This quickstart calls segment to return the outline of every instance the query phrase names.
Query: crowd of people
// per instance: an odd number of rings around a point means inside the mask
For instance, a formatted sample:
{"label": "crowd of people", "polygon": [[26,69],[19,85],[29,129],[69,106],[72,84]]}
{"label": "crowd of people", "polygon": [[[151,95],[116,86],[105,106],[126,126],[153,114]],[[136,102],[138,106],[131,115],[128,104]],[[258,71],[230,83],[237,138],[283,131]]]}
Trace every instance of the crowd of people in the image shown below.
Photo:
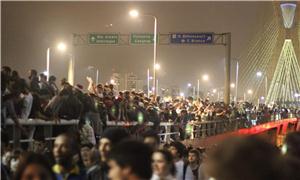
{"label": "crowd of people", "polygon": [[[95,84],[91,78],[86,77],[89,84],[86,90],[79,84],[73,86],[63,79],[58,87],[55,76],[50,76],[48,80],[44,74],[38,74],[36,70],[29,70],[28,79],[22,78],[9,67],[3,65],[1,72],[1,179],[49,179],[70,180],[83,179],[118,180],[122,179],[127,180],[149,179],[154,180],[224,180],[247,179],[251,180],[262,179],[300,179],[297,170],[299,166],[299,133],[292,134],[287,137],[281,153],[278,148],[261,139],[252,137],[234,138],[209,149],[188,147],[176,140],[168,144],[162,144],[158,135],[160,122],[174,122],[178,124],[180,132],[184,134],[185,126],[191,121],[195,122],[237,119],[243,120],[244,126],[251,126],[253,120],[257,124],[266,122],[273,119],[287,118],[290,113],[296,114],[300,113],[295,109],[288,109],[277,106],[269,107],[263,104],[256,107],[250,103],[232,103],[228,106],[221,102],[211,102],[207,99],[200,99],[175,97],[171,100],[153,96],[147,97],[145,93],[133,91],[123,91],[117,92],[112,84]],[[70,120],[79,118],[79,125],[76,131],[66,132],[57,136],[53,144],[37,131],[34,136],[34,140],[31,146],[21,149],[13,149],[9,141],[11,132],[7,132],[5,127],[7,118],[12,119],[16,127],[21,129],[22,134],[26,136],[28,131],[20,124],[19,119],[36,118],[59,123],[60,119]],[[139,137],[133,136],[126,128],[107,128],[107,121],[120,121],[145,123],[150,121],[154,124],[152,128],[142,132]]]}
{"label": "crowd of people", "polygon": [[170,100],[166,100],[158,96],[152,96],[148,97],[144,92],[130,91],[116,91],[113,84],[95,84],[91,78],[86,77],[89,84],[86,89],[79,84],[73,86],[67,82],[65,78],[60,81],[60,86],[57,84],[55,76],[50,76],[48,80],[46,75],[39,73],[33,69],[28,72],[28,79],[21,78],[17,71],[13,70],[7,66],[3,66],[1,72],[1,100],[2,104],[1,113],[2,125],[5,126],[5,120],[9,117],[13,120],[17,127],[21,128],[26,135],[26,131],[20,124],[18,119],[25,119],[32,118],[57,121],[61,119],[79,119],[79,126],[83,127],[88,123],[92,126],[95,134],[99,136],[100,128],[105,129],[108,121],[136,121],[140,123],[149,122],[154,123],[154,129],[158,129],[159,123],[172,121],[178,123],[180,129],[185,129],[186,124],[193,120],[197,122],[215,120],[241,119],[244,126],[252,126],[251,120],[256,120],[256,124],[265,122],[275,118],[276,115],[280,115],[280,118],[286,118],[290,112],[294,113],[297,111],[277,106],[269,107],[265,105],[261,105],[257,107],[250,103],[245,102],[239,103],[232,103],[228,106],[221,102],[210,102],[208,98],[204,99],[189,97],[185,98],[179,97],[174,97]]}
{"label": "crowd of people", "polygon": [[69,131],[59,135],[55,139],[51,150],[44,139],[36,139],[33,149],[21,150],[12,150],[6,137],[2,134],[1,159],[1,179],[7,180],[11,179],[20,180],[122,180],[264,180],[268,179],[277,180],[299,180],[300,176],[299,172],[300,168],[300,132],[295,132],[288,134],[282,147],[278,148],[264,139],[255,136],[241,137],[232,137],[224,141],[217,145],[207,148],[185,146],[180,141],[175,141],[168,144],[161,144],[159,138],[155,132],[151,131],[144,132],[142,139],[137,139],[129,134],[125,128],[107,128],[99,140],[96,144],[82,142],[77,133]]}

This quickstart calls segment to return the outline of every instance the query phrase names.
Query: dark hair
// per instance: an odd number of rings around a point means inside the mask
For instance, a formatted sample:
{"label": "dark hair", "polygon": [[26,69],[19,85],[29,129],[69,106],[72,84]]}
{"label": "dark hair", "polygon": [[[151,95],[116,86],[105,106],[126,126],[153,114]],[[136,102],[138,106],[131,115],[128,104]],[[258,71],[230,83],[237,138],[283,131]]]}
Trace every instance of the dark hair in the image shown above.
{"label": "dark hair", "polygon": [[156,132],[153,130],[150,130],[146,131],[144,134],[143,132],[143,137],[144,139],[148,137],[154,138],[158,144],[160,143],[160,139]]}
{"label": "dark hair", "polygon": [[43,167],[48,171],[51,176],[51,179],[55,180],[56,179],[55,175],[52,170],[50,165],[47,160],[43,155],[31,152],[27,152],[29,153],[25,153],[20,160],[20,162],[18,166],[17,171],[16,171],[14,179],[16,180],[20,180],[27,166],[31,164],[35,164],[39,165]]}
{"label": "dark hair", "polygon": [[35,69],[31,69],[31,71],[30,69],[31,75],[37,76],[37,71]]}
{"label": "dark hair", "polygon": [[171,142],[170,144],[170,148],[172,146],[176,148],[179,155],[179,158],[185,157],[184,156],[186,153],[186,149],[184,145],[180,142],[178,141],[174,141],[176,142]]}
{"label": "dark hair", "polygon": [[168,165],[170,165],[170,173],[174,176],[176,173],[176,169],[175,165],[173,161],[173,157],[172,155],[168,150],[162,149],[163,150],[158,150],[153,153],[161,153],[164,157],[164,158]]}
{"label": "dark hair", "polygon": [[9,73],[11,72],[11,68],[8,66],[3,66],[2,69],[2,71],[5,71]]}
{"label": "dark hair", "polygon": [[49,81],[56,81],[56,77],[52,75],[52,76],[49,77]]}
{"label": "dark hair", "polygon": [[91,149],[95,146],[91,143],[85,143],[81,145],[80,148],[89,147],[87,148]]}
{"label": "dark hair", "polygon": [[19,78],[19,73],[18,72],[14,70],[14,72],[13,70],[11,75],[13,79],[19,79],[20,77]]}
{"label": "dark hair", "polygon": [[209,155],[207,163],[207,171],[208,175],[213,177],[217,179],[228,180],[241,180],[239,179],[248,180],[264,180],[266,179],[279,180],[283,179],[283,173],[282,169],[283,163],[278,149],[273,145],[262,139],[258,137],[252,136],[242,137],[231,138],[224,141],[215,148]]}
{"label": "dark hair", "polygon": [[152,175],[151,158],[152,153],[151,148],[144,144],[140,142],[132,140],[125,140],[127,141],[123,141],[112,148],[111,152],[109,154],[109,159],[112,160],[116,161],[116,162],[119,166],[123,168],[125,167],[129,167],[132,169],[132,173],[139,176],[142,179],[150,179]]}
{"label": "dark hair", "polygon": [[129,133],[123,128],[117,128],[113,127],[115,128],[109,128],[105,129],[101,138],[106,138],[110,140],[112,145],[114,145],[118,143],[122,140],[130,137]]}
{"label": "dark hair", "polygon": [[47,76],[43,73],[41,73],[39,74],[40,78],[46,78]]}
{"label": "dark hair", "polygon": [[196,155],[199,160],[200,158],[200,152],[196,149],[192,149],[188,152]]}
{"label": "dark hair", "polygon": [[195,154],[197,157],[197,163],[200,164],[202,160],[202,157],[200,151],[196,149],[192,149],[188,151],[190,152],[189,153]]}

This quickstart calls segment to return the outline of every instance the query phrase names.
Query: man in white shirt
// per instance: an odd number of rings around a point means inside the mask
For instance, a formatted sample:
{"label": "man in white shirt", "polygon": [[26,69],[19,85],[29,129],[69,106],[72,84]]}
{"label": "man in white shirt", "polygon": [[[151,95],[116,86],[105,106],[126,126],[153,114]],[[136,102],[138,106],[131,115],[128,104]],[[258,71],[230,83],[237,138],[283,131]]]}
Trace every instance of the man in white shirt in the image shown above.
{"label": "man in white shirt", "polygon": [[176,179],[179,180],[193,180],[194,178],[192,171],[190,167],[187,162],[185,162],[183,158],[185,150],[186,150],[184,145],[182,143],[178,142],[172,142],[169,147],[169,151],[170,151],[173,157],[176,168]]}
{"label": "man in white shirt", "polygon": [[33,101],[33,97],[31,93],[30,93],[28,88],[26,86],[24,90],[20,95],[23,100],[23,106],[21,110],[21,119],[28,119],[29,116],[31,111]]}

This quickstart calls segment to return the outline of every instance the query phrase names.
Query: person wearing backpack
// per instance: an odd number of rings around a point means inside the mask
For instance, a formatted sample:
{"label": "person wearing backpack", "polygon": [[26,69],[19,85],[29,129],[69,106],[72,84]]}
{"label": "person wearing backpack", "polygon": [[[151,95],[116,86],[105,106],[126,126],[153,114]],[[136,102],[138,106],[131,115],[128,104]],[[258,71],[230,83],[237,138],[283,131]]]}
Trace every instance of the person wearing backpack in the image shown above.
{"label": "person wearing backpack", "polygon": [[190,166],[187,164],[189,163],[184,160],[184,154],[186,150],[185,146],[180,142],[176,141],[175,142],[171,142],[169,146],[169,150],[173,157],[176,168],[176,179],[179,180],[193,180],[194,178],[194,176]]}

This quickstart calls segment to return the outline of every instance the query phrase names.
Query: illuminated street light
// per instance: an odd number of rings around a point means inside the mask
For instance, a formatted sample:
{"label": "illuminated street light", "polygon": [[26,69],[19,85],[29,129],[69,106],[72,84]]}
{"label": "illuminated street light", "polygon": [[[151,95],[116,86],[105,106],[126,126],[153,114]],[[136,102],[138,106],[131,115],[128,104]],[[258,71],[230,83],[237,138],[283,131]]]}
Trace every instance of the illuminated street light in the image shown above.
{"label": "illuminated street light", "polygon": [[180,96],[183,97],[184,97],[184,93],[182,92],[180,92]]}
{"label": "illuminated street light", "polygon": [[42,72],[44,73],[43,74],[46,76],[48,76],[48,74],[47,70]]}
{"label": "illuminated street light", "polygon": [[155,70],[159,70],[161,68],[160,65],[161,64],[155,64]]}
{"label": "illuminated street light", "polygon": [[134,9],[135,10],[131,10],[129,13],[130,16],[134,18],[138,17],[139,16],[139,12],[138,11]]}
{"label": "illuminated street light", "polygon": [[231,88],[234,88],[235,86],[234,82],[233,84],[232,82],[230,85]]}
{"label": "illuminated street light", "polygon": [[63,52],[66,50],[66,45],[62,42],[61,42],[57,45],[57,49]]}
{"label": "illuminated street light", "polygon": [[259,99],[264,100],[266,98],[263,96]]}
{"label": "illuminated street light", "polygon": [[[141,14],[144,16],[153,18],[154,22],[154,26],[153,39],[153,86],[156,90],[157,81],[156,76],[156,70],[157,70],[155,66],[156,66],[157,52],[157,17],[153,15],[147,14]],[[139,12],[136,10],[131,10],[129,13],[130,16],[134,18],[138,17],[139,16]],[[154,90],[154,96],[156,96],[156,92]]]}
{"label": "illuminated street light", "polygon": [[151,80],[154,78],[151,76],[148,78]]}
{"label": "illuminated street light", "polygon": [[88,66],[88,70],[92,71],[94,68],[96,71],[96,84],[100,83],[98,82],[99,80],[99,69],[93,66]]}
{"label": "illuminated street light", "polygon": [[202,76],[202,78],[204,81],[208,81],[209,77],[206,73],[205,75]]}
{"label": "illuminated street light", "polygon": [[250,88],[247,92],[249,94],[253,94],[253,92]]}
{"label": "illuminated street light", "polygon": [[115,84],[115,80],[113,78],[112,80],[111,78],[110,83],[114,85]]}
{"label": "illuminated street light", "polygon": [[212,92],[215,93],[218,91],[215,89],[213,89]]}
{"label": "illuminated street light", "polygon": [[193,85],[190,83],[188,83],[187,86],[190,87]]}
{"label": "illuminated street light", "polygon": [[262,72],[260,71],[259,70],[256,74],[257,77],[261,77],[262,76]]}
{"label": "illuminated street light", "polygon": [[[47,57],[46,62],[46,72],[47,80],[49,80],[50,72],[50,47],[48,47],[46,53],[47,56],[45,57]],[[65,43],[61,42],[57,44],[57,49],[62,52],[64,52],[66,50],[66,46]],[[73,82],[68,82],[71,83]]]}

